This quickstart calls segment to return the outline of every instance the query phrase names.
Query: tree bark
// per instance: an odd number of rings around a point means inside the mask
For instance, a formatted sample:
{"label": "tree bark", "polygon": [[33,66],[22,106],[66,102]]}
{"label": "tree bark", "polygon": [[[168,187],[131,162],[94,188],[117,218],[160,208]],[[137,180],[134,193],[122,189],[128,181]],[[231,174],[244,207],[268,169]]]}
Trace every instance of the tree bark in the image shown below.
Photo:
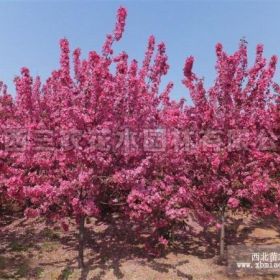
{"label": "tree bark", "polygon": [[79,241],[78,256],[78,260],[79,266],[80,268],[84,268],[84,250],[85,232],[85,218],[83,215],[81,218],[80,216],[78,228],[79,232],[78,241]]}
{"label": "tree bark", "polygon": [[223,209],[221,213],[221,222],[220,239],[220,256],[221,260],[224,260],[225,258],[225,210]]}

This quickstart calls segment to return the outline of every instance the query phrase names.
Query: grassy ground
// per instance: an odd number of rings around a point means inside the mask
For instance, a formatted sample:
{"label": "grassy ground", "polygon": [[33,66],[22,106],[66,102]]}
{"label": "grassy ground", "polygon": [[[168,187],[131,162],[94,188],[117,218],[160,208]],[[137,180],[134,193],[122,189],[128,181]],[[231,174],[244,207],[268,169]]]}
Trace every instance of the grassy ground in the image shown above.
{"label": "grassy ground", "polygon": [[[17,280],[21,279],[70,280],[88,279],[93,280],[101,279],[108,280],[116,279],[133,280],[175,280],[179,279],[200,280],[243,279],[241,280],[280,279],[280,276],[246,276],[234,278],[226,274],[226,266],[217,264],[218,238],[216,229],[208,229],[206,233],[202,228],[195,225],[191,235],[178,242],[161,257],[151,257],[143,249],[143,241],[134,235],[129,224],[118,221],[107,223],[98,223],[92,219],[87,226],[88,230],[87,243],[85,252],[86,258],[86,268],[82,271],[77,267],[76,234],[74,224],[67,233],[62,232],[59,227],[45,225],[40,219],[32,220],[27,220],[23,218],[5,217],[0,224],[0,280],[9,279]],[[232,244],[280,244],[280,229],[275,222],[270,220],[262,221],[240,216],[231,218],[227,231],[227,243]]]}

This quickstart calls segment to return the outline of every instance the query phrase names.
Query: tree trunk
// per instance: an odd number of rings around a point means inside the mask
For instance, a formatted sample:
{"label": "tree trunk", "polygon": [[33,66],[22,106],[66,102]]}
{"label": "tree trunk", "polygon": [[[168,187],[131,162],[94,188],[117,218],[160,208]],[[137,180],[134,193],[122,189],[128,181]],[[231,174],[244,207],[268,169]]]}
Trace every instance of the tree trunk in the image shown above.
{"label": "tree trunk", "polygon": [[220,256],[221,260],[224,260],[225,258],[225,210],[223,209],[221,213],[221,222],[220,239]]}
{"label": "tree trunk", "polygon": [[79,232],[78,241],[79,241],[78,256],[78,260],[79,266],[80,268],[84,268],[84,249],[85,231],[85,218],[83,215],[81,218],[80,216],[78,228]]}

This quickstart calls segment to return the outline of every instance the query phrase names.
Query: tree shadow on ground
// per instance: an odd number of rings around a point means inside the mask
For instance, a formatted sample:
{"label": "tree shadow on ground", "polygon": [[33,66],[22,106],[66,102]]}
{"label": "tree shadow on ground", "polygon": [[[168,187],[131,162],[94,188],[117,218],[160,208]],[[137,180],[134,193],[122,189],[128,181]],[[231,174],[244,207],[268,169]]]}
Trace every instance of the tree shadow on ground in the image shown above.
{"label": "tree shadow on ground", "polygon": [[[156,271],[163,273],[166,273],[170,270],[176,270],[176,267],[185,263],[181,261],[175,264],[171,264],[159,262],[154,257],[149,255],[144,249],[146,240],[145,231],[141,234],[136,234],[133,230],[133,225],[124,219],[118,219],[109,217],[102,226],[104,226],[103,230],[97,230],[88,232],[87,241],[87,247],[92,254],[81,274],[80,280],[86,280],[90,271],[95,270],[99,270],[98,274],[94,276],[91,280],[102,280],[108,270],[112,270],[115,278],[118,279],[123,279],[125,276],[121,269],[122,263],[129,260],[133,260]],[[177,271],[178,275],[187,279],[192,279],[192,277],[178,270]],[[161,256],[163,259],[169,251],[166,250]],[[97,223],[99,226],[103,223]],[[185,261],[186,264],[189,261]]]}
{"label": "tree shadow on ground", "polygon": [[[166,263],[164,261],[169,253],[189,255],[195,256],[201,259],[211,259],[218,255],[218,248],[219,234],[216,228],[202,228],[199,230],[190,227],[177,233],[171,246],[162,252],[160,258],[149,255],[144,249],[147,236],[145,231],[138,235],[133,229],[133,225],[128,221],[120,217],[115,217],[109,216],[101,221],[91,220],[91,223],[87,225],[85,252],[86,259],[85,268],[81,270],[80,280],[84,280],[89,279],[89,272],[96,271],[96,275],[90,278],[92,280],[99,280],[103,279],[108,271],[112,271],[116,280],[125,278],[125,274],[122,270],[122,264],[126,261],[132,260],[151,269],[164,274],[172,270],[181,278],[190,280],[194,277],[179,270],[180,266],[189,262],[187,260],[175,262],[174,264]],[[0,279],[16,279],[17,275],[28,275],[25,277],[37,277],[47,267],[57,267],[63,269],[57,279],[62,280],[68,279],[77,267],[77,261],[73,254],[76,255],[77,246],[76,231],[74,225],[67,234],[58,230],[53,230],[39,221],[40,229],[36,223],[31,223],[24,219],[20,219],[14,227],[4,227],[0,232]],[[276,220],[270,219],[261,220],[253,218],[248,222],[239,217],[229,217],[228,222],[226,240],[228,245],[237,245],[244,244],[246,240],[251,239],[251,243],[260,244],[267,238],[255,238],[249,237],[256,228],[266,229],[269,228],[280,233],[280,227]],[[62,246],[65,253],[72,252],[71,256],[62,260],[54,261],[40,262],[40,266],[33,267],[29,264],[29,260],[37,256],[42,248],[46,251],[50,250],[54,254],[56,249],[52,244],[57,244],[57,246]],[[14,272],[9,274],[9,270]]]}

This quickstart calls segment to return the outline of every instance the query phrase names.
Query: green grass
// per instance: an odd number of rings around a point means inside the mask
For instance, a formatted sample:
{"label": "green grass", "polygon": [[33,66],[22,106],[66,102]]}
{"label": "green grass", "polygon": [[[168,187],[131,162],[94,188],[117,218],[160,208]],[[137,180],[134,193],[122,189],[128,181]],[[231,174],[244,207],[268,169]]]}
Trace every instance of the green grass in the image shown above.
{"label": "green grass", "polygon": [[12,241],[10,245],[11,250],[16,252],[27,251],[28,247],[29,249],[29,244],[24,244],[15,240],[16,241]]}
{"label": "green grass", "polygon": [[52,241],[46,241],[42,243],[41,248],[44,252],[45,251],[49,252],[54,250],[58,248],[59,246],[60,245],[56,242]]}
{"label": "green grass", "polygon": [[73,269],[72,269],[68,266],[64,268],[61,273],[58,279],[61,280],[68,280],[68,279],[71,275],[73,273]]}
{"label": "green grass", "polygon": [[30,279],[31,276],[31,279],[38,279],[44,270],[42,269],[44,268],[38,267],[32,268],[30,264],[28,259],[24,259],[18,266],[17,270],[15,272],[14,276],[18,278]]}
{"label": "green grass", "polygon": [[18,268],[15,273],[15,275],[23,278],[28,276],[30,271],[30,267],[27,261],[22,262],[24,263],[19,264]]}
{"label": "green grass", "polygon": [[44,228],[44,230],[42,232],[43,235],[46,239],[51,240],[56,240],[60,238],[60,237],[59,233],[55,232],[53,229],[49,228]]}
{"label": "green grass", "polygon": [[44,270],[44,269],[40,267],[36,267],[32,270],[32,274],[35,278],[36,279],[40,277]]}

